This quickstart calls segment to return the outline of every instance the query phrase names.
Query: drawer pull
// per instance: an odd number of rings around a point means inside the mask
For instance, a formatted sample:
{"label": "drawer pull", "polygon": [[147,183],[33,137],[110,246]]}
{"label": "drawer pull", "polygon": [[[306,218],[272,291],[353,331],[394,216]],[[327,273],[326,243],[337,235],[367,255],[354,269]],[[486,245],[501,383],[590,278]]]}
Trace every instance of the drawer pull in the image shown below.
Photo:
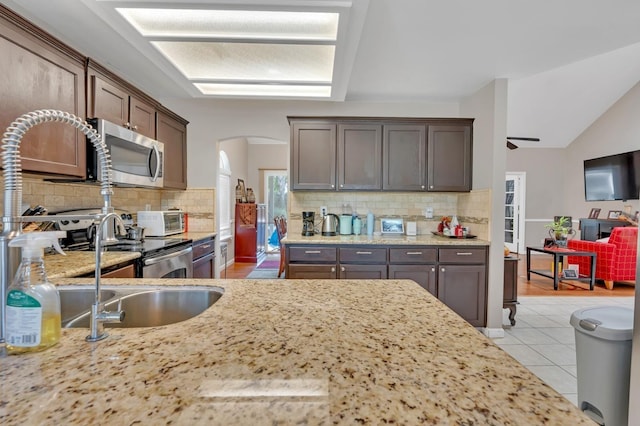
{"label": "drawer pull", "polygon": [[336,272],[336,268],[335,267],[331,267],[331,272]]}
{"label": "drawer pull", "polygon": [[424,254],[420,251],[415,251],[417,252],[406,252],[406,255],[420,255]]}
{"label": "drawer pull", "polygon": [[199,246],[203,249],[207,249],[211,248],[211,244],[206,244]]}
{"label": "drawer pull", "polygon": [[361,255],[370,255],[373,253],[370,251],[357,251],[356,254]]}
{"label": "drawer pull", "polygon": [[441,269],[441,272],[445,272],[446,270],[443,266]]}
{"label": "drawer pull", "polygon": [[305,250],[305,254],[319,254],[322,252],[319,250]]}
{"label": "drawer pull", "polygon": [[341,267],[341,271],[344,272],[345,272],[345,267]]}
{"label": "drawer pull", "polygon": [[435,272],[435,267],[432,267],[431,270],[431,272]]}
{"label": "drawer pull", "polygon": [[474,254],[470,252],[469,252],[457,252],[456,254],[459,256],[469,256]]}

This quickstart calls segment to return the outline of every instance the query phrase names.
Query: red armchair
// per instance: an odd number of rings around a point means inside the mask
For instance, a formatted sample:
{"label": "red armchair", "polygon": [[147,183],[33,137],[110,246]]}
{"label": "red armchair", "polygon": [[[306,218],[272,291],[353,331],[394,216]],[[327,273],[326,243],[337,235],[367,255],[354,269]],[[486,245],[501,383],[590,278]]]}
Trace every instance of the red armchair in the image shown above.
{"label": "red armchair", "polygon": [[[636,281],[636,267],[638,232],[638,227],[614,227],[607,243],[603,242],[578,240],[568,240],[568,248],[581,251],[596,252],[596,279],[603,280],[607,289],[612,290],[614,281]],[[590,270],[590,258],[586,257],[568,256],[568,263],[573,264],[578,264],[580,273],[588,275]]]}

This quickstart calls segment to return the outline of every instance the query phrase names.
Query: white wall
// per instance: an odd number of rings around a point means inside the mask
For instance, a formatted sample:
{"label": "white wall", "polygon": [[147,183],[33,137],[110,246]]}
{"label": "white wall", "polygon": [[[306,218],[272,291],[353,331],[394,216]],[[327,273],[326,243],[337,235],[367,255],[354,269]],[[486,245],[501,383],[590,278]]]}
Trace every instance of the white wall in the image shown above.
{"label": "white wall", "polygon": [[505,146],[507,118],[507,81],[503,79],[494,81],[461,102],[460,111],[463,116],[476,117],[474,124],[474,168],[473,175],[474,189],[488,188],[492,190],[490,219],[489,240],[491,241],[489,259],[487,330],[489,335],[497,337],[503,335],[502,326],[502,310],[504,270],[503,250],[504,242],[504,193],[506,150]]}

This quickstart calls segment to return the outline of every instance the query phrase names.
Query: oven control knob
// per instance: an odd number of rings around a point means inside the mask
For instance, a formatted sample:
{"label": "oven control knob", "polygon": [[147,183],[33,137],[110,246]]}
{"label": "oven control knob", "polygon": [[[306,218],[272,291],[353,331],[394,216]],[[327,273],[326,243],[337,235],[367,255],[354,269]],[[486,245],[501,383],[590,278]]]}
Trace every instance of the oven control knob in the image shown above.
{"label": "oven control knob", "polygon": [[63,225],[68,225],[69,223],[69,221],[67,220],[62,220],[60,223]]}
{"label": "oven control knob", "polygon": [[79,223],[81,221],[77,219],[70,221],[75,224]]}

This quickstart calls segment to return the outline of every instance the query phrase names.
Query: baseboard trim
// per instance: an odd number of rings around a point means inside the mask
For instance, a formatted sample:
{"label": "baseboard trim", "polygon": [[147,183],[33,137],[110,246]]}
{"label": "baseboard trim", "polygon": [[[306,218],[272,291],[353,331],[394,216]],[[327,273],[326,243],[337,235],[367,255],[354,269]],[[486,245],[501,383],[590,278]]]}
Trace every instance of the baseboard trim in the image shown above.
{"label": "baseboard trim", "polygon": [[490,328],[486,327],[482,329],[482,333],[489,338],[493,339],[496,338],[503,338],[505,337],[505,333],[503,328]]}

